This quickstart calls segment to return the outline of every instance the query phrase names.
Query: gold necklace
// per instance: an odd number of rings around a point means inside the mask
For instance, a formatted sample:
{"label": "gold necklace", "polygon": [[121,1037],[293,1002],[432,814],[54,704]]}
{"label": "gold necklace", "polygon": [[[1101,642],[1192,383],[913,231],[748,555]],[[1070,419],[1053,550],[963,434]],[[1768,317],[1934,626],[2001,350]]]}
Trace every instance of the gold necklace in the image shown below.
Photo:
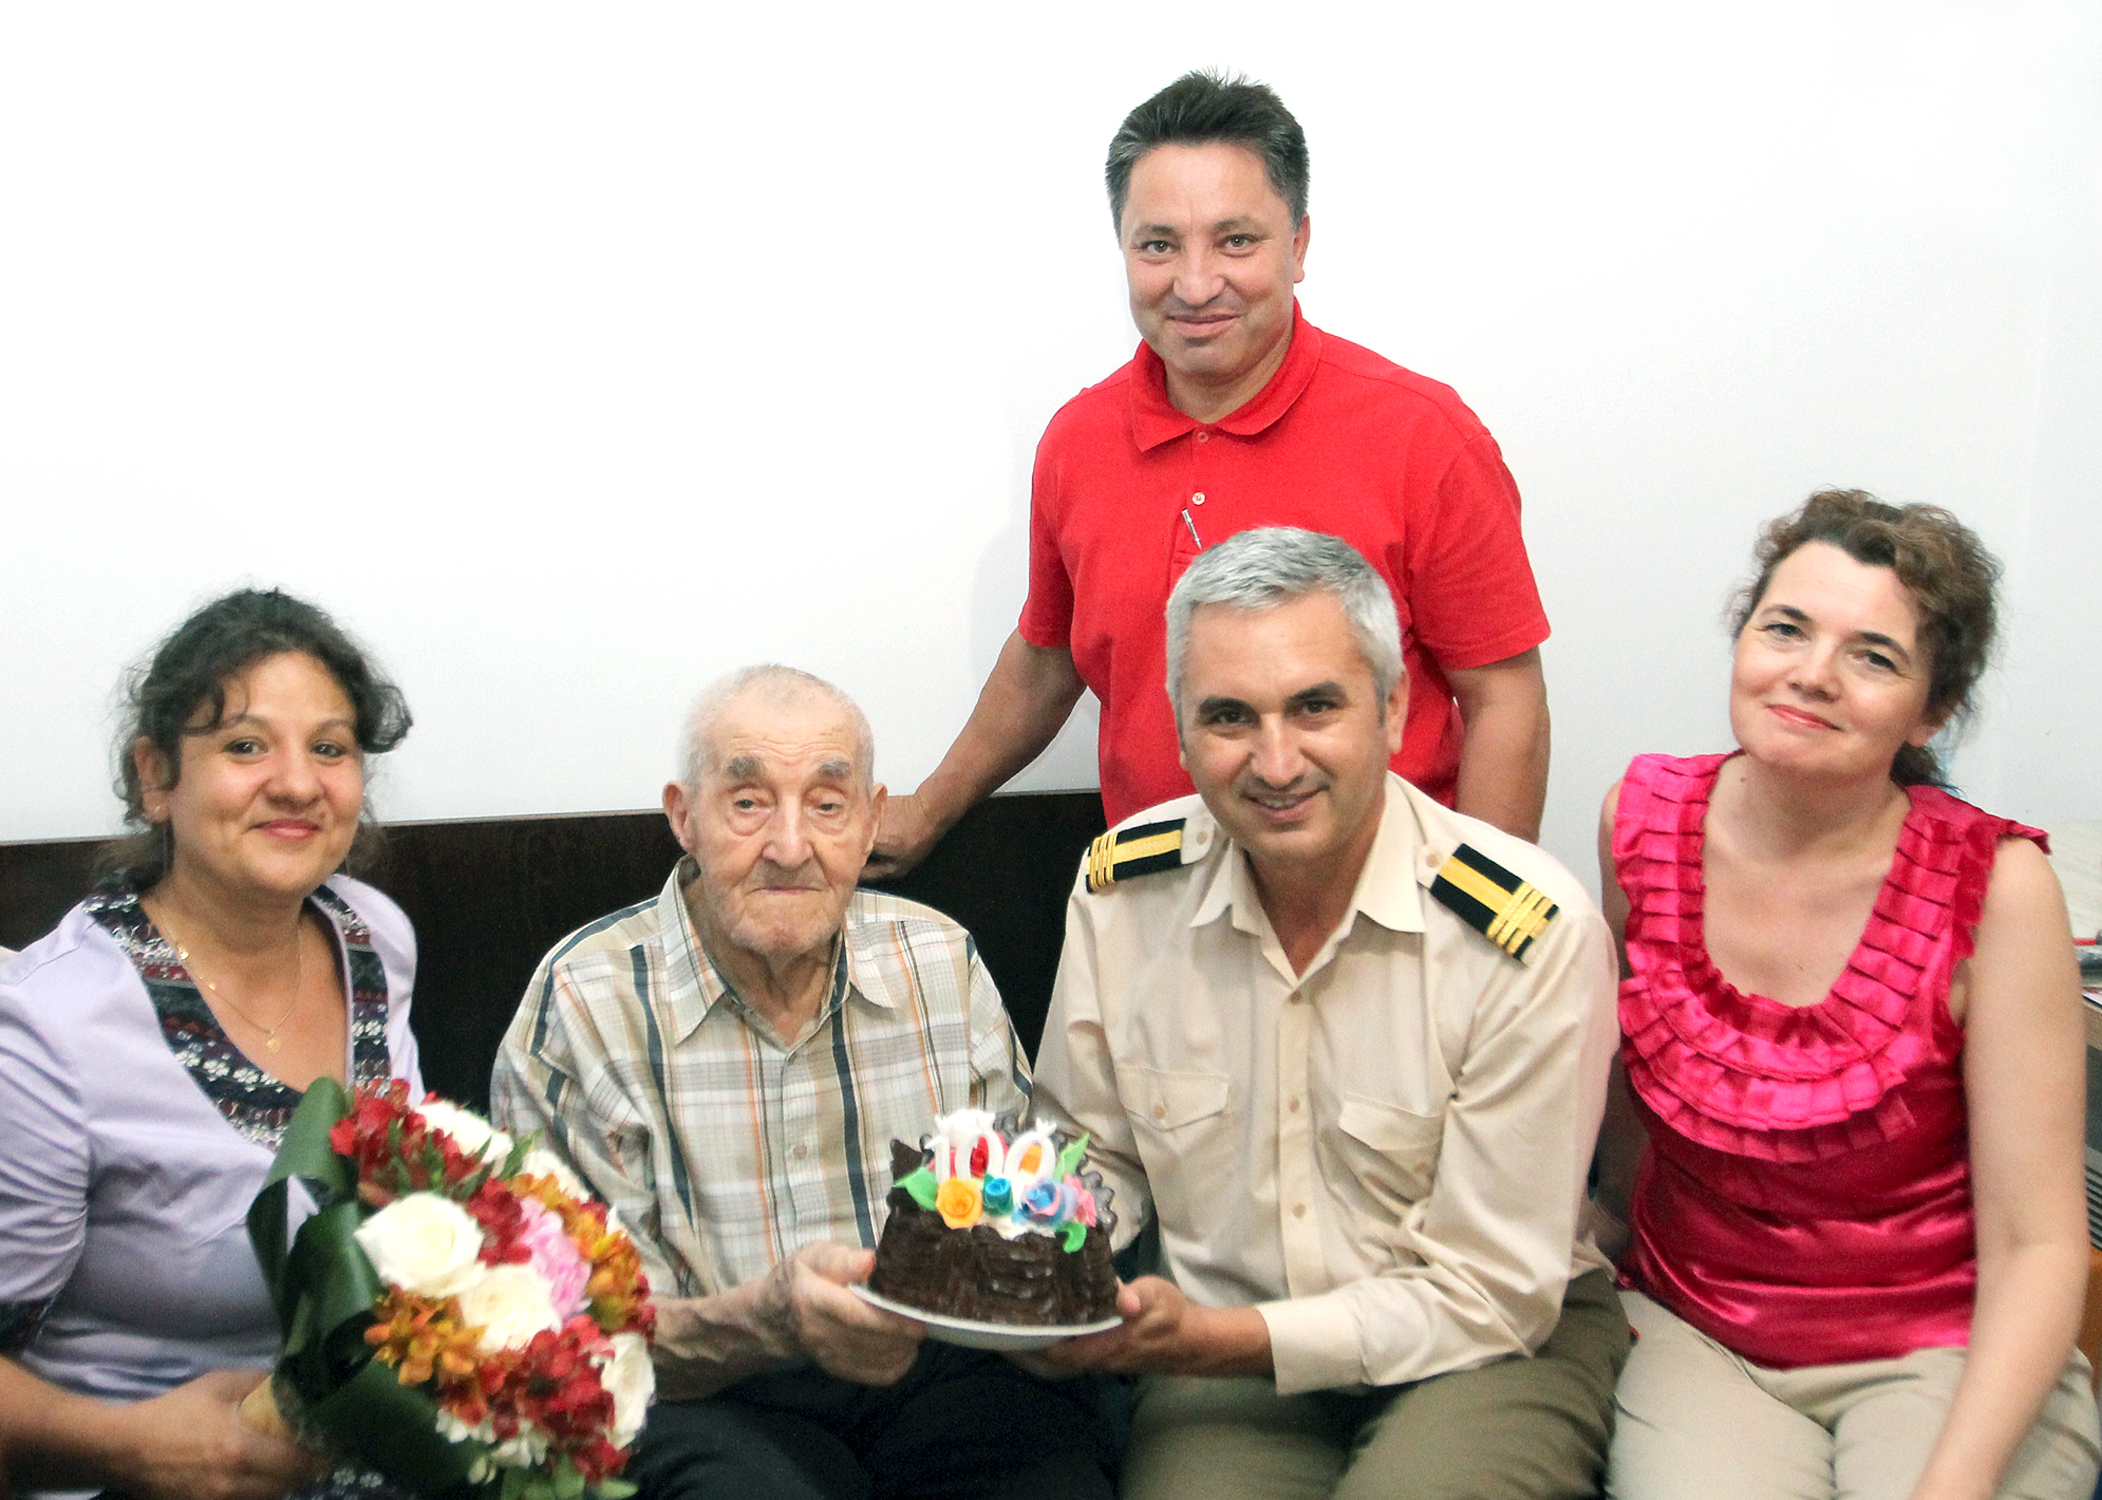
{"label": "gold necklace", "polygon": [[186,971],[251,1027],[264,1032],[264,1048],[274,1054],[281,1050],[282,1044],[278,1034],[297,1008],[303,991],[304,942],[302,932],[296,940],[295,953],[295,985],[291,1001],[276,1022],[266,1027],[195,969],[190,952],[162,920],[158,925],[174,946],[179,960]]}

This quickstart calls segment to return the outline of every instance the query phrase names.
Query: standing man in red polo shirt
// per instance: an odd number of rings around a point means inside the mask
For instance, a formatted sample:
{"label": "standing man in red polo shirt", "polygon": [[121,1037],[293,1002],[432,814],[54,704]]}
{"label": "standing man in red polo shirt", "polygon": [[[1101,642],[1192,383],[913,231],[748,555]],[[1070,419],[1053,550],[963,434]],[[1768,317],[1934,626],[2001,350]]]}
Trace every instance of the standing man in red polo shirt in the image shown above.
{"label": "standing man in red polo shirt", "polygon": [[1032,761],[1063,726],[1084,685],[1103,703],[1098,758],[1109,823],[1189,791],[1164,682],[1164,600],[1184,569],[1203,548],[1253,526],[1295,526],[1343,537],[1376,566],[1396,598],[1411,694],[1396,772],[1435,798],[1529,840],[1537,837],[1549,756],[1548,713],[1538,648],[1549,632],[1521,537],[1519,498],[1493,438],[1452,390],[1310,325],[1296,306],[1309,238],[1307,153],[1301,127],[1267,86],[1192,72],[1131,112],[1111,144],[1106,175],[1142,347],[1127,365],[1059,410],[1038,446],[1033,479],[1029,597],[965,728],[917,793],[890,799],[867,873],[880,878],[909,870],[965,811]]}

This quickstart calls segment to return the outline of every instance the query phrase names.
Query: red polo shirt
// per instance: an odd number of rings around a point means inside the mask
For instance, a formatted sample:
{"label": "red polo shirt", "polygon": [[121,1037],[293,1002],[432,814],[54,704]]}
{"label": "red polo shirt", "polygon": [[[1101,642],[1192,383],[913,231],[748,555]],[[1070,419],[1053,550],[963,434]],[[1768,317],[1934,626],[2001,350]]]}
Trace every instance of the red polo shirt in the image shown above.
{"label": "red polo shirt", "polygon": [[1463,727],[1441,667],[1470,668],[1516,656],[1545,640],[1549,631],[1522,540],[1518,494],[1493,438],[1451,389],[1313,327],[1296,308],[1292,339],[1280,370],[1250,402],[1216,423],[1198,423],[1168,403],[1163,363],[1147,345],[1109,379],[1080,393],[1055,415],[1038,446],[1033,477],[1030,588],[1018,626],[1023,639],[1040,646],[1069,645],[1080,675],[1102,702],[1099,753],[1102,794],[1109,821],[1189,792],[1164,683],[1164,609],[1168,593],[1199,548],[1246,528],[1285,524],[1334,534],[1353,544],[1383,576],[1396,598],[1411,696],[1395,771],[1449,806],[1454,794]]}

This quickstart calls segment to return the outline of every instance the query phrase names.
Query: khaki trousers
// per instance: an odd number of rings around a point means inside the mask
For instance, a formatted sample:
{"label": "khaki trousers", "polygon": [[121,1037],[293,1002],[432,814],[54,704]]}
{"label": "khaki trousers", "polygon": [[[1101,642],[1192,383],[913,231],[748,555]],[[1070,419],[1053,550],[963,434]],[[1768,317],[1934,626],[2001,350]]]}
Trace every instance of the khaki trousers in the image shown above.
{"label": "khaki trousers", "polygon": [[[1623,1292],[1627,1313],[1639,1337],[1620,1382],[1607,1492],[1618,1500],[1906,1500],[1925,1465],[1963,1370],[1963,1348],[1928,1348],[1897,1359],[1776,1370],[1750,1364],[1640,1293]],[[2088,1500],[2095,1486],[2098,1458],[2097,1412],[2085,1358],[2075,1353],[2046,1402],[2042,1416],[2003,1474],[1998,1500]]]}
{"label": "khaki trousers", "polygon": [[1479,1368],[1377,1390],[1279,1396],[1272,1381],[1260,1378],[1146,1377],[1141,1383],[1120,1493],[1127,1500],[1307,1500],[1399,1497],[1408,1500],[1545,1500],[1596,1495],[1609,1437],[1614,1379],[1628,1348],[1628,1329],[1608,1273],[1596,1270],[1570,1283],[1558,1327],[1536,1355],[1506,1357]]}

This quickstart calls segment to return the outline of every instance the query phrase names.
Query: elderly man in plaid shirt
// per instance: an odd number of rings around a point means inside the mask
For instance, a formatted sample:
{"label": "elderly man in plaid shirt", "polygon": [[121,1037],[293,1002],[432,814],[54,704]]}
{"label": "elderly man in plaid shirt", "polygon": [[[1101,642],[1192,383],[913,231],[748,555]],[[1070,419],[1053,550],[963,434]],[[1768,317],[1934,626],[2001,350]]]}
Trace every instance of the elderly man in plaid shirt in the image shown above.
{"label": "elderly man in plaid shirt", "polygon": [[866,719],[838,689],[794,669],[769,665],[738,672],[704,693],[691,718],[680,776],[665,788],[664,807],[685,854],[658,896],[571,933],[543,961],[506,1036],[494,1073],[495,1114],[509,1130],[540,1132],[634,1233],[658,1301],[658,1400],[629,1471],[647,1500],[914,1495],[1108,1496],[1115,1454],[1100,1387],[1090,1379],[1044,1383],[1001,1356],[923,1342],[923,1325],[868,1305],[848,1290],[868,1274],[882,1220],[891,1138],[917,1140],[936,1115],[968,1107],[999,1111],[1025,1106],[1029,1080],[1021,1047],[967,932],[912,901],[855,889],[882,803]]}

